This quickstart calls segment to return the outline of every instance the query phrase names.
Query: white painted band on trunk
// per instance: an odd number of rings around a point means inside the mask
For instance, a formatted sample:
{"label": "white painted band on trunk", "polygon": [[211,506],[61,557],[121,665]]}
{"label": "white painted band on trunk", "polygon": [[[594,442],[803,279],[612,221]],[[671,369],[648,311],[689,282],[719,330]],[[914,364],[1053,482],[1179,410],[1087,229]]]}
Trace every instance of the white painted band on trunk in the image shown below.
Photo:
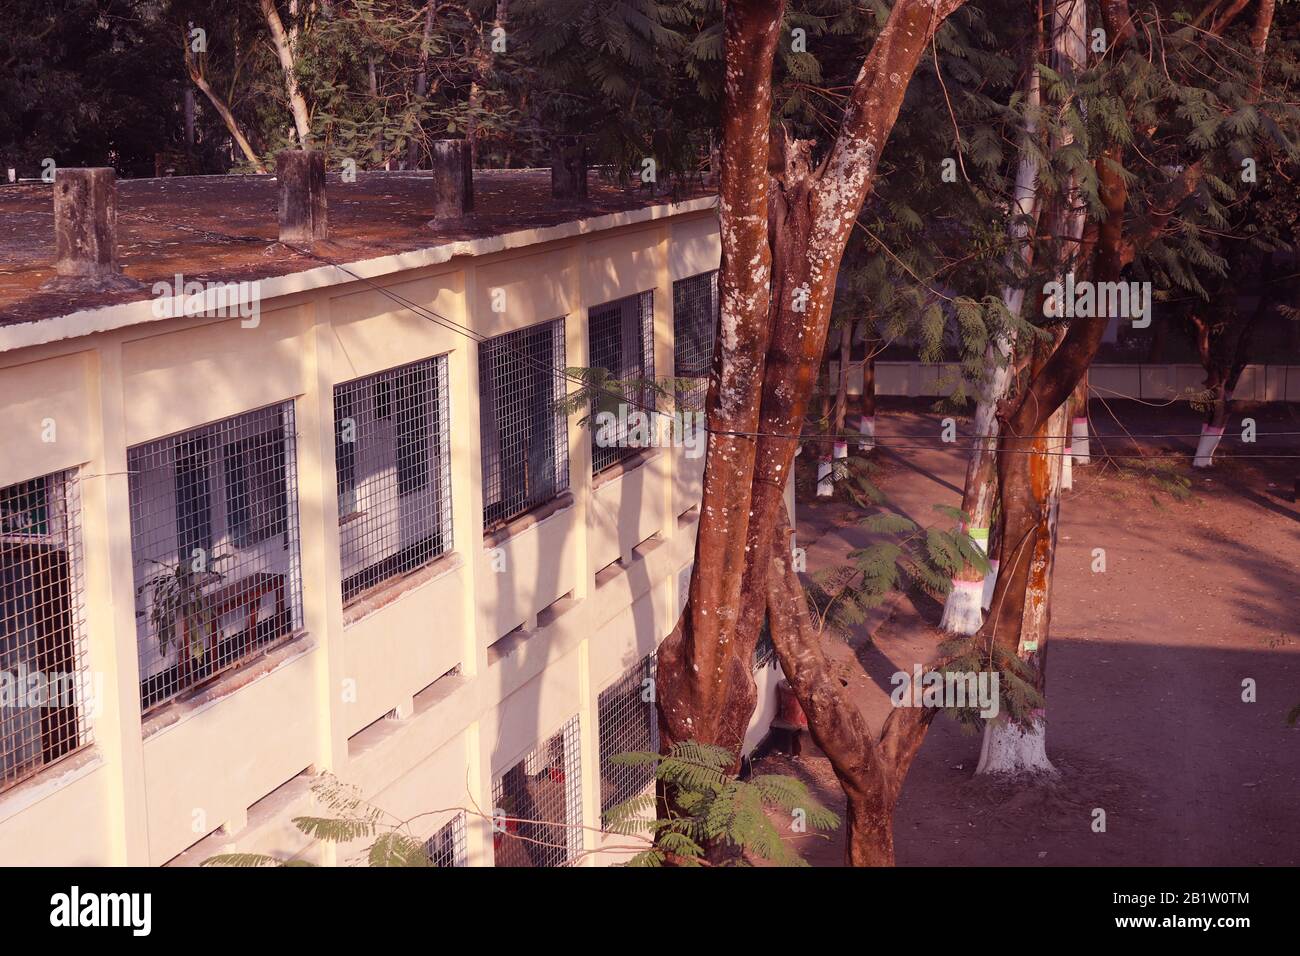
{"label": "white painted band on trunk", "polygon": [[870,449],[874,448],[875,424],[875,420],[874,416],[868,416],[864,415],[859,417],[858,426],[859,433],[862,437],[857,444],[860,449]]}
{"label": "white painted band on trunk", "polygon": [[1214,453],[1221,440],[1224,431],[1223,427],[1215,428],[1210,426],[1202,425],[1202,431],[1198,444],[1195,456],[1192,463],[1193,467],[1202,468],[1211,467]]}
{"label": "white painted band on trunk", "polygon": [[842,442],[838,441],[833,443],[833,456],[836,460],[848,458],[848,447],[847,442]]}
{"label": "white painted band on trunk", "polygon": [[983,584],[983,593],[981,605],[984,610],[988,610],[991,606],[991,602],[996,582],[999,562],[996,558],[989,561],[990,568],[985,577]]}
{"label": "white painted band on trunk", "polygon": [[834,486],[831,478],[833,470],[832,460],[822,457],[818,462],[817,479],[817,497],[828,497],[833,496]]}
{"label": "white painted band on trunk", "polygon": [[1066,452],[1071,454],[1075,463],[1085,465],[1090,464],[1090,439],[1088,425],[1088,419],[1084,417],[1076,417],[1072,419],[1071,432],[1071,443]]}
{"label": "white painted band on trunk", "polygon": [[1061,486],[1062,490],[1068,490],[1072,489],[1072,448],[1067,445],[1062,460]]}
{"label": "white painted band on trunk", "polygon": [[1026,726],[1005,718],[986,721],[980,756],[976,774],[1028,774],[1041,773],[1055,775],[1057,771],[1048,759],[1045,746],[1045,719],[1037,710]]}
{"label": "white painted band on trunk", "polygon": [[983,621],[980,603],[983,585],[979,582],[973,582],[953,579],[952,588],[945,599],[943,613],[940,624],[942,629],[949,633],[957,635],[969,635],[977,633]]}

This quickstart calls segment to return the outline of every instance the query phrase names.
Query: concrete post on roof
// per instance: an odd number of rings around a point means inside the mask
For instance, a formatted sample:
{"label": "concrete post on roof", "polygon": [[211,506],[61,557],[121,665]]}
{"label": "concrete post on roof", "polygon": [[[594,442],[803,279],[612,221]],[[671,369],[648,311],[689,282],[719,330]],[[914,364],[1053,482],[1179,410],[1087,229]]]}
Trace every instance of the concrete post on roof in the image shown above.
{"label": "concrete post on roof", "polygon": [[551,181],[553,198],[559,200],[581,200],[587,198],[587,153],[585,137],[578,135],[565,135],[556,137],[552,144]]}
{"label": "concrete post on roof", "polygon": [[279,183],[279,238],[281,242],[307,245],[328,239],[328,224],[326,194],[325,159],[323,152],[315,150],[283,150],[276,155],[276,177]]}
{"label": "concrete post on roof", "polygon": [[123,275],[116,258],[117,216],[115,171],[108,167],[90,168],[57,168],[54,182],[54,219],[56,252],[55,277],[44,284],[45,289],[73,292],[124,291],[143,288],[142,284]]}
{"label": "concrete post on roof", "polygon": [[433,225],[440,220],[460,218],[472,212],[474,203],[472,154],[469,141],[461,139],[446,139],[435,141],[432,145]]}

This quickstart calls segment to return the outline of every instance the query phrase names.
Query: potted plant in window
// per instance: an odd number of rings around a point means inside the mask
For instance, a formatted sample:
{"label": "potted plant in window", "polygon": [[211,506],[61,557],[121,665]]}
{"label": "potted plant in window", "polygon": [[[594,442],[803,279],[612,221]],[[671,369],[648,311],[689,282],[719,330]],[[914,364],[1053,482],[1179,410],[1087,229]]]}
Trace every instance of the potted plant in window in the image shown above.
{"label": "potted plant in window", "polygon": [[205,570],[194,570],[190,563],[182,561],[171,563],[151,560],[160,570],[138,588],[138,593],[149,595],[149,621],[157,636],[159,652],[164,658],[172,645],[177,648],[182,684],[186,684],[192,666],[203,661],[210,643],[215,640],[218,628],[218,617],[208,597],[210,587],[224,579],[217,566],[230,555],[220,554],[209,559]]}

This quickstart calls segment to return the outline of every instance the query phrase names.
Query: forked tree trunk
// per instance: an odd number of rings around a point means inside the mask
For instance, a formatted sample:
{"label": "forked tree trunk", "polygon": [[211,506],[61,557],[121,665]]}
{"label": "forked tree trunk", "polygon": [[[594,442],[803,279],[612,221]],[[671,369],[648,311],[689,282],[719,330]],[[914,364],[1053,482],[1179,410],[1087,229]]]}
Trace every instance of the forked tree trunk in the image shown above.
{"label": "forked tree trunk", "polygon": [[722,256],[719,336],[708,400],[710,435],[689,597],[681,620],[659,649],[660,728],[664,747],[685,739],[720,745],[738,754],[756,700],[751,656],[767,611],[768,560],[785,514],[783,495],[823,351],[839,265],[849,233],[874,180],[878,158],[900,109],[906,86],[933,32],[963,0],[897,0],[872,46],[846,104],[841,131],[823,161],[813,170],[807,144],[783,143],[769,156],[772,65],[785,7],[783,0],[733,0],[724,4],[725,71],[720,195]]}
{"label": "forked tree trunk", "polygon": [[[1054,352],[1032,372],[1028,386],[1000,429],[999,460],[1000,526],[998,536],[1000,567],[988,614],[973,642],[993,649],[989,666],[1005,670],[1003,662],[1018,658],[1028,667],[1030,683],[1040,696],[1045,692],[1046,658],[1050,620],[1051,575],[1056,545],[1056,513],[1059,503],[1059,467],[1053,468],[1045,435],[1063,435],[1063,404],[1080,382],[1099,347],[1108,319],[1100,317],[1074,318]],[[1026,713],[1003,716],[987,724],[981,762],[984,773],[1047,769],[1043,706]],[[1107,216],[1099,225],[1091,277],[1100,282],[1118,281],[1121,273],[1123,214],[1128,192],[1119,166],[1120,150],[1108,149],[1096,165],[1100,194]]]}
{"label": "forked tree trunk", "polygon": [[816,171],[810,167],[808,144],[785,143],[769,157],[772,61],[784,11],[783,0],[732,0],[724,8],[725,70],[721,196],[722,271],[720,333],[708,403],[711,429],[690,593],[682,619],[660,648],[661,731],[665,744],[688,739],[720,744],[738,752],[756,699],[751,658],[765,612],[767,562],[778,517],[784,513],[783,493],[825,343],[838,266],[848,235],[873,181],[880,152],[897,115],[908,82],[934,30],[961,0],[946,0],[937,8],[923,0],[902,0],[893,7],[861,69],[847,104],[841,133]]}

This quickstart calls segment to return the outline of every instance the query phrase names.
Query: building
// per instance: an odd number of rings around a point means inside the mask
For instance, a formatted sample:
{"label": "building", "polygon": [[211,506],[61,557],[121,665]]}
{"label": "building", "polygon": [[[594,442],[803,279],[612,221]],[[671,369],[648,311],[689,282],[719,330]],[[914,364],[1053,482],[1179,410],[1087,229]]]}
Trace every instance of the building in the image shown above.
{"label": "building", "polygon": [[[122,182],[117,191],[125,272],[147,288],[84,295],[36,288],[50,274],[49,187],[19,185],[0,195],[0,393],[7,425],[0,433],[0,664],[11,692],[0,712],[0,862],[11,864],[194,864],[220,852],[249,851],[338,863],[351,851],[306,839],[290,819],[323,811],[311,788],[329,773],[411,828],[441,865],[600,863],[601,812],[645,785],[644,775],[610,763],[611,754],[654,746],[654,713],[641,694],[657,643],[673,628],[689,577],[703,457],[684,447],[598,448],[581,415],[557,413],[554,400],[574,387],[566,367],[617,367],[621,375],[700,377],[707,373],[719,256],[715,199],[703,194],[672,203],[595,187],[584,204],[550,203],[544,173],[477,174],[475,217],[457,224],[426,223],[427,179],[364,173],[354,185],[330,181],[331,240],[315,260],[274,245],[274,187],[263,179],[223,177]],[[181,300],[152,288],[174,281],[256,281],[257,313],[182,314]],[[548,822],[493,827],[491,812]]]}

